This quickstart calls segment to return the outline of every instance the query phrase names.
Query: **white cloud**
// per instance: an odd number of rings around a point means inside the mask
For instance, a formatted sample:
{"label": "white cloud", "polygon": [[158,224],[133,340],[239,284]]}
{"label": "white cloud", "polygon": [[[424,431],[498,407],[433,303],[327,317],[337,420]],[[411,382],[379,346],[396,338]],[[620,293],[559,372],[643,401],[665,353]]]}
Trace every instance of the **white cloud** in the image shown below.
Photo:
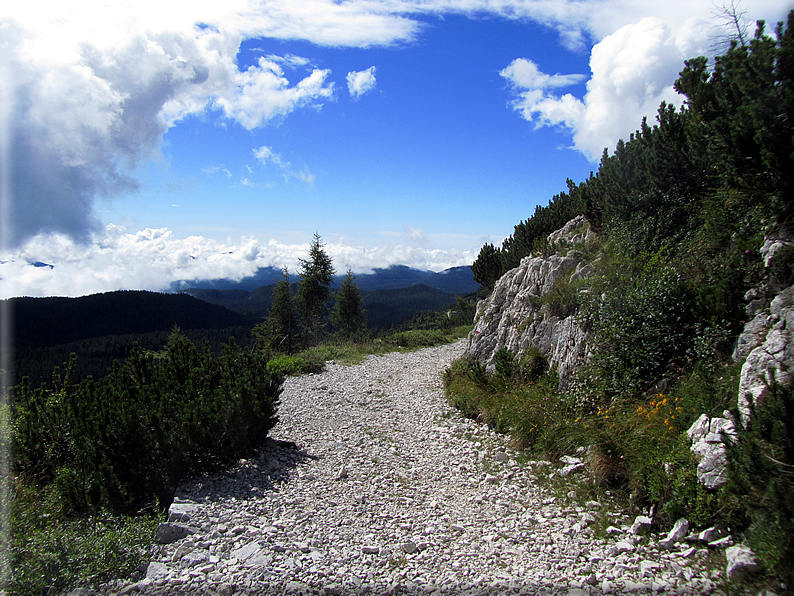
{"label": "white cloud", "polygon": [[685,35],[676,35],[664,21],[648,16],[637,23],[622,27],[593,47],[590,62],[591,76],[587,83],[587,91],[581,100],[570,94],[558,95],[552,90],[579,81],[572,76],[545,75],[529,60],[517,59],[500,73],[513,84],[518,96],[512,105],[527,121],[535,121],[538,126],[564,126],[572,131],[574,147],[593,161],[598,160],[605,146],[612,151],[620,138],[625,139],[638,128],[644,116],[652,120],[662,100],[680,106],[682,99],[672,86],[687,57],[708,39],[708,29],[689,22]]}
{"label": "white cloud", "polygon": [[309,105],[316,105],[318,100],[327,99],[333,96],[333,83],[325,84],[330,71],[315,69],[310,75],[291,87],[278,64],[261,57],[257,66],[252,66],[244,72],[234,74],[235,85],[217,94],[212,104],[222,109],[226,115],[250,130],[262,126],[274,118],[283,117],[298,107]]}
{"label": "white cloud", "polygon": [[376,67],[374,66],[362,71],[352,71],[347,74],[347,80],[348,90],[351,96],[356,98],[374,89],[376,84],[376,79],[375,75]]}
{"label": "white cloud", "polygon": [[[243,238],[235,244],[231,240],[220,242],[199,236],[176,239],[168,229],[145,229],[131,234],[121,227],[111,225],[95,233],[87,244],[81,244],[63,234],[40,234],[27,241],[23,246],[0,256],[0,298],[19,296],[76,296],[121,289],[142,289],[154,291],[166,291],[175,283],[201,279],[223,279],[238,280],[254,274],[259,267],[287,267],[297,272],[300,258],[306,258],[309,243],[285,243],[274,240],[262,242],[253,237]],[[372,248],[349,244],[341,239],[326,244],[326,250],[340,271],[349,267],[358,273],[397,264],[438,271],[454,266],[469,265],[476,257],[479,249],[463,250],[455,248],[445,250],[388,242]],[[46,263],[54,267],[36,267],[32,263]]]}
{"label": "white cloud", "polygon": [[500,72],[500,75],[508,79],[514,86],[531,90],[540,90],[552,88],[565,87],[579,83],[586,79],[586,75],[572,74],[574,75],[548,75],[541,72],[535,63],[530,60],[524,58],[520,58],[515,60],[507,67]]}
{"label": "white cloud", "polygon": [[289,162],[284,162],[282,159],[280,154],[276,153],[268,146],[261,146],[261,147],[253,149],[253,153],[256,159],[266,166],[269,161],[282,168],[290,166]]}
{"label": "white cloud", "polygon": [[270,163],[275,164],[282,172],[286,183],[292,178],[299,179],[304,182],[310,187],[314,187],[315,178],[306,165],[301,171],[295,171],[291,166],[290,162],[283,160],[280,154],[275,152],[269,146],[261,146],[261,147],[253,149],[253,153],[256,159],[266,166]]}

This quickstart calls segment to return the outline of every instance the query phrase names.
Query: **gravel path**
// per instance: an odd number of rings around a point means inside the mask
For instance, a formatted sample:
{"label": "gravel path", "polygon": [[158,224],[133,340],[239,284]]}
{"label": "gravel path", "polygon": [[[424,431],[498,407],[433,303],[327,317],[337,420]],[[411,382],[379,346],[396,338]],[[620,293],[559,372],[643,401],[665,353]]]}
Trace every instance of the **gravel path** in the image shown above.
{"label": "gravel path", "polygon": [[[347,366],[330,363],[322,373],[287,379],[281,399],[279,422],[262,452],[225,473],[186,484],[179,489],[171,520],[192,526],[196,533],[156,548],[155,558],[140,582],[116,585],[117,591],[151,594],[339,594],[506,594],[709,593],[716,585],[703,564],[707,550],[680,543],[664,551],[653,538],[634,536],[611,503],[579,502],[572,495],[555,497],[544,480],[561,472],[546,462],[517,462],[502,438],[478,423],[460,418],[444,401],[442,371],[463,352],[463,342],[409,353],[368,357],[362,365]],[[600,540],[592,535],[605,518],[612,526]]]}

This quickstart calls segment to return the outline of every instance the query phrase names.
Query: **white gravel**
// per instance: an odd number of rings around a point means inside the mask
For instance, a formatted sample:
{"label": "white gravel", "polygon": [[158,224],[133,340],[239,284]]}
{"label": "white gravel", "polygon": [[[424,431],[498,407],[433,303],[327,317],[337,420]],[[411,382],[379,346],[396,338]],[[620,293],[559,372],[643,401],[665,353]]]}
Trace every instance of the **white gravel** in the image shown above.
{"label": "white gravel", "polygon": [[[461,418],[444,400],[441,374],[463,351],[463,342],[419,351],[368,357],[362,365],[350,366],[329,363],[323,373],[287,379],[281,399],[279,422],[262,451],[223,474],[193,481],[179,488],[172,519],[192,527],[193,535],[155,549],[155,557],[141,581],[114,584],[115,593],[252,595],[257,594],[501,594],[708,593],[716,589],[717,575],[704,567],[707,551],[681,542],[668,551],[658,547],[658,537],[638,537],[628,531],[631,524],[608,502],[578,502],[572,495],[555,497],[545,481],[553,467],[547,462],[517,462],[504,437],[475,422]],[[595,539],[593,527],[613,525],[603,538]],[[573,474],[567,482],[581,482]]]}

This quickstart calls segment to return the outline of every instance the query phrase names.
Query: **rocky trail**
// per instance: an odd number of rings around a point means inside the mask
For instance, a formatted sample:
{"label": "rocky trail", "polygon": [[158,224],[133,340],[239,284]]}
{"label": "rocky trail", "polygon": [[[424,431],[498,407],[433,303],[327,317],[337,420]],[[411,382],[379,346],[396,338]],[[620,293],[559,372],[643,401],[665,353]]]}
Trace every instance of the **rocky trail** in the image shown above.
{"label": "rocky trail", "polygon": [[[106,587],[106,593],[241,595],[270,594],[314,595],[383,594],[561,594],[566,595],[640,593],[700,594],[717,590],[720,574],[704,565],[708,550],[701,544],[681,540],[683,532],[664,543],[661,536],[645,536],[644,519],[625,519],[611,502],[581,501],[573,493],[551,491],[549,478],[576,470],[582,464],[572,457],[564,468],[544,462],[518,462],[506,445],[506,439],[475,422],[461,418],[444,400],[441,374],[464,350],[464,341],[419,351],[368,357],[361,365],[349,366],[329,363],[323,373],[287,379],[281,399],[279,421],[263,450],[224,473],[187,483],[178,490],[169,521],[158,529],[153,560],[137,582],[120,582]],[[579,482],[573,473],[565,481]]]}

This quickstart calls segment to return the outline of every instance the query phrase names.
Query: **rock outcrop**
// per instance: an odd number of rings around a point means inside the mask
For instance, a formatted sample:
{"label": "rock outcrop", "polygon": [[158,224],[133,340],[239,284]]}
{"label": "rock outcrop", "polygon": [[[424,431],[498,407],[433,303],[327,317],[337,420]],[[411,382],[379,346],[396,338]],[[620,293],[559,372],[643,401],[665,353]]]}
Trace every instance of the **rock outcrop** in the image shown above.
{"label": "rock outcrop", "polygon": [[725,411],[722,417],[709,418],[705,413],[688,429],[687,434],[692,444],[692,451],[699,460],[697,471],[697,480],[706,487],[712,489],[724,484],[728,479],[728,464],[726,447],[723,440],[724,436],[732,440],[736,440],[736,428],[729,411]]}
{"label": "rock outcrop", "polygon": [[559,279],[585,277],[591,274],[592,268],[583,261],[576,247],[590,238],[590,227],[584,217],[579,216],[548,236],[549,243],[558,247],[559,253],[544,257],[525,257],[517,268],[510,270],[497,282],[491,295],[478,304],[474,328],[469,337],[466,355],[483,363],[490,372],[494,369],[494,356],[501,348],[507,348],[519,356],[532,346],[548,357],[549,366],[557,369],[561,388],[566,387],[576,369],[586,360],[585,335],[575,316],[559,317],[539,305],[540,298],[550,292]]}
{"label": "rock outcrop", "polygon": [[737,348],[734,352],[734,358],[747,354],[741,373],[739,388],[739,409],[745,426],[750,414],[750,405],[761,399],[766,388],[773,382],[789,386],[794,383],[794,285],[777,294],[767,310],[759,312],[745,328],[737,343]]}

